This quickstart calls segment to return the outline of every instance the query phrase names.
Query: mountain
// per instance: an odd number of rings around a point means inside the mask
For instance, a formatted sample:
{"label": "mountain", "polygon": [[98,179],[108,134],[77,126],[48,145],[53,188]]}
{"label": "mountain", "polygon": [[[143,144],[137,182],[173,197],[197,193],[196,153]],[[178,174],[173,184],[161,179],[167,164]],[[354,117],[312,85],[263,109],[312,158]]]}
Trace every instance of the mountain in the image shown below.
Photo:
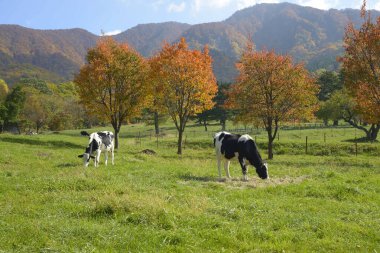
{"label": "mountain", "polygon": [[167,23],[153,24],[145,24],[139,25],[119,34],[114,36],[115,39],[120,42],[126,42],[131,45],[144,56],[146,57],[150,56],[155,53],[155,51],[161,48],[163,41],[171,43],[179,39],[185,31],[192,26],[188,24],[179,23],[175,22],[165,22]]}
{"label": "mountain", "polygon": [[62,80],[66,80],[72,77],[85,62],[84,57],[86,55],[87,49],[95,45],[97,38],[98,37],[82,29],[56,30],[36,30],[14,25],[0,25],[0,78],[4,76],[5,80],[11,83],[21,77],[30,75],[30,74],[53,81]]}
{"label": "mountain", "polygon": [[[213,60],[213,66],[216,77],[219,81],[228,82],[233,81],[236,75],[235,63],[239,58],[248,41],[252,39],[257,49],[265,48],[283,54],[291,54],[297,62],[305,62],[307,68],[312,71],[320,68],[337,69],[336,56],[343,54],[342,41],[346,25],[351,21],[357,27],[361,25],[360,11],[351,9],[341,10],[332,9],[327,11],[285,3],[278,4],[260,4],[238,11],[224,21],[194,25],[172,22],[153,24],[141,24],[113,37],[118,41],[128,43],[138,50],[143,56],[148,57],[160,49],[164,40],[170,43],[178,41],[181,37],[185,37],[191,48],[201,49],[208,43]],[[0,25],[0,78],[5,79],[8,83],[13,84],[20,78],[32,76],[55,82],[59,82],[72,79],[74,75],[85,62],[85,57],[87,50],[95,45],[99,37],[82,29],[54,30],[36,30],[14,25]],[[379,16],[380,12],[372,11],[372,18]]]}

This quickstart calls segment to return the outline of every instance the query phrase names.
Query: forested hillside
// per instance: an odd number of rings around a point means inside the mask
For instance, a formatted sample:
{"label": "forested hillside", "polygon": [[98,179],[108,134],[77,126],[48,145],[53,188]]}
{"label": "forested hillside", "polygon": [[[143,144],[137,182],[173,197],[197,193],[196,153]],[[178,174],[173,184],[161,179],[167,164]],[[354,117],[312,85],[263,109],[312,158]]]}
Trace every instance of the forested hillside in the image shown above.
{"label": "forested hillside", "polygon": [[[258,49],[264,48],[273,49],[278,53],[292,55],[296,61],[304,61],[309,71],[323,68],[334,71],[338,66],[335,58],[342,53],[342,40],[345,27],[349,21],[353,21],[356,27],[360,25],[359,10],[330,10],[326,11],[287,3],[279,4],[259,4],[237,12],[227,19],[220,22],[191,25],[174,22],[138,25],[114,37],[118,42],[128,42],[144,56],[149,57],[161,47],[163,41],[172,42],[178,41],[183,36],[192,48],[201,48],[207,43],[214,59],[213,68],[218,80],[225,82],[232,81],[236,75],[235,64],[248,40],[252,39]],[[87,49],[95,45],[99,36],[90,33],[81,29],[55,30],[35,30],[13,25],[0,25],[0,77],[12,85],[21,78],[34,77],[50,81],[57,82],[72,80],[74,75],[84,63]],[[372,18],[379,16],[380,12],[372,11]]]}

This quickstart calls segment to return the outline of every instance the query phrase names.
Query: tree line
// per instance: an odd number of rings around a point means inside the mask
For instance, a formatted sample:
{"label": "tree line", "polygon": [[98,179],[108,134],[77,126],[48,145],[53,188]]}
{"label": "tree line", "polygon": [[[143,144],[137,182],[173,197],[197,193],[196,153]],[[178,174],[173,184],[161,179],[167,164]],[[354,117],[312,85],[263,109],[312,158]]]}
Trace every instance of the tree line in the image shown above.
{"label": "tree line", "polygon": [[1,99],[0,116],[4,126],[13,121],[21,128],[58,130],[70,128],[90,127],[95,124],[111,124],[115,133],[115,146],[118,147],[118,135],[123,124],[137,119],[153,121],[158,135],[161,118],[170,118],[178,132],[178,154],[182,153],[183,134],[189,119],[195,118],[207,128],[207,121],[218,120],[224,130],[226,119],[245,124],[264,127],[268,137],[268,157],[273,158],[273,145],[280,126],[286,122],[307,121],[316,116],[325,122],[343,120],[366,133],[366,140],[376,140],[380,125],[380,35],[380,17],[376,23],[371,23],[370,13],[363,2],[361,16],[364,22],[357,30],[351,23],[347,27],[344,39],[345,54],[339,59],[342,68],[339,73],[325,70],[310,74],[302,63],[296,64],[289,55],[280,55],[266,49],[256,50],[253,41],[249,42],[236,66],[239,74],[234,84],[217,84],[212,68],[212,61],[207,45],[201,50],[190,49],[184,38],[174,44],[164,43],[160,51],[148,59],[144,58],[127,44],[120,44],[109,37],[103,37],[94,48],[89,49],[85,64],[72,82],[57,85],[34,79],[24,79],[10,91],[4,82],[0,82]]}

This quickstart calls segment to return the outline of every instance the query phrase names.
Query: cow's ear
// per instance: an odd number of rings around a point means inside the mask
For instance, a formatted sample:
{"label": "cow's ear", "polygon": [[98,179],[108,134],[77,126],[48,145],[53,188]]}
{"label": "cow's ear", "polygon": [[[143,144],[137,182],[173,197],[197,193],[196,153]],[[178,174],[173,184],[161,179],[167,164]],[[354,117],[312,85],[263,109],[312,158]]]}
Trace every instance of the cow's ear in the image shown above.
{"label": "cow's ear", "polygon": [[83,153],[82,155],[78,155],[79,158],[83,158]]}
{"label": "cow's ear", "polygon": [[90,158],[95,159],[95,156],[91,155]]}

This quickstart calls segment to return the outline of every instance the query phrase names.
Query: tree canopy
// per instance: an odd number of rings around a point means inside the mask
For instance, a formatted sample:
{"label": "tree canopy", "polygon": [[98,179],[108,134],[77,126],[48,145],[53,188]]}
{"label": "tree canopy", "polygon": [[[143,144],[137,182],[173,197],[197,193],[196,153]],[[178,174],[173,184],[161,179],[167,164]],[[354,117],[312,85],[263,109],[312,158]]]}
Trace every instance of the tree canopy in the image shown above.
{"label": "tree canopy", "polygon": [[294,65],[291,56],[286,56],[278,55],[271,51],[264,50],[255,52],[252,45],[248,46],[237,65],[239,72],[237,83],[232,86],[229,95],[227,106],[237,111],[237,116],[236,120],[246,123],[253,123],[264,126],[268,134],[268,158],[273,158],[272,144],[276,136],[280,122],[306,119],[312,117],[313,113],[317,107],[317,96],[318,88],[314,80],[309,75],[308,71],[300,64]]}
{"label": "tree canopy", "polygon": [[165,43],[160,52],[150,59],[152,82],[156,87],[159,92],[154,95],[159,96],[159,106],[165,110],[169,114],[175,125],[179,133],[178,142],[178,154],[182,154],[182,136],[188,120],[190,116],[193,116],[206,110],[211,109],[214,104],[212,100],[217,91],[217,86],[215,77],[212,70],[212,59],[206,46],[202,51],[189,49],[187,43],[183,37],[180,42],[172,44]]}
{"label": "tree canopy", "polygon": [[361,15],[364,21],[361,27],[356,29],[352,23],[347,26],[344,39],[345,55],[340,59],[342,63],[342,69],[344,76],[344,83],[355,101],[356,109],[361,115],[364,121],[371,124],[370,128],[374,130],[368,137],[371,140],[375,140],[380,127],[380,16],[373,24],[371,17],[370,12],[366,10],[366,1],[364,1],[362,6]]}
{"label": "tree canopy", "polygon": [[87,63],[81,69],[79,73],[75,78],[75,82],[78,86],[79,94],[81,101],[89,113],[107,121],[112,124],[115,132],[115,147],[118,148],[118,136],[122,123],[138,115],[146,103],[146,85],[147,65],[143,58],[133,49],[127,44],[120,44],[109,37],[105,37],[99,41],[96,46],[88,51],[87,58]]}

